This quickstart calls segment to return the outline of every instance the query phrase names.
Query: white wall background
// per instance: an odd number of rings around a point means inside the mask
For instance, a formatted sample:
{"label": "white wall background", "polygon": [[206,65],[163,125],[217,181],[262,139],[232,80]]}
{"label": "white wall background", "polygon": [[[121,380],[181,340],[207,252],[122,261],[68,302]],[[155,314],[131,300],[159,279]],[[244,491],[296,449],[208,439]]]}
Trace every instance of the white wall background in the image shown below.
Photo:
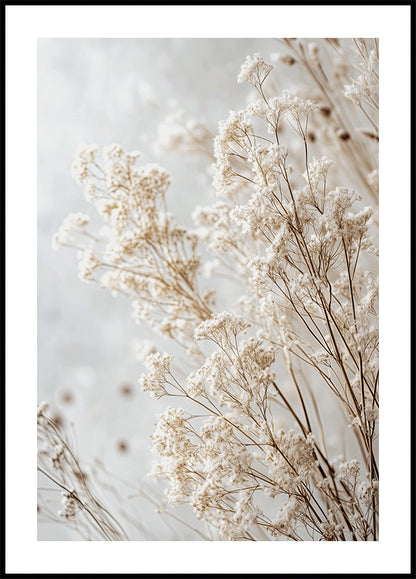
{"label": "white wall background", "polygon": [[[116,142],[131,150],[141,150],[143,162],[157,161],[171,171],[173,183],[167,199],[179,222],[189,225],[191,211],[197,203],[209,204],[213,197],[204,157],[169,154],[159,155],[154,150],[158,124],[168,112],[178,107],[185,110],[187,118],[206,119],[214,133],[219,121],[227,117],[229,110],[244,106],[249,92],[248,85],[237,85],[236,78],[245,56],[258,52],[265,57],[278,49],[277,41],[266,39],[40,39],[38,43],[38,400],[48,400],[69,431],[73,431],[81,460],[90,461],[96,457],[103,461],[107,468],[133,483],[144,478],[151,465],[150,436],[162,405],[138,390],[137,379],[144,369],[133,353],[132,342],[138,338],[151,338],[150,330],[136,325],[131,316],[131,304],[93,285],[78,280],[76,253],[67,248],[54,253],[51,248],[51,238],[68,212],[81,211],[94,215],[95,209],[84,200],[82,191],[71,177],[70,168],[77,147],[82,142],[104,146]],[[67,531],[66,526],[43,521],[38,527],[39,540],[60,540],[79,537]],[[175,538],[166,526],[157,522],[152,509],[141,505],[151,523],[154,539],[191,539],[196,537],[185,530]],[[120,395],[121,384],[130,384],[134,394],[128,397]],[[121,454],[117,447],[121,440],[128,444],[128,451]]]}

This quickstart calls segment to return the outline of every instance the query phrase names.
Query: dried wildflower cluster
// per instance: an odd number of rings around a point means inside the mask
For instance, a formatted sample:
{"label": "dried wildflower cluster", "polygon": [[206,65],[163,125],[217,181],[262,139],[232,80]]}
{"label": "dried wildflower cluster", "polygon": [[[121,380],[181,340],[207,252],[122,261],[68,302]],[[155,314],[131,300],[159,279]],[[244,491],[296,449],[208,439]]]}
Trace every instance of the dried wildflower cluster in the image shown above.
{"label": "dried wildflower cluster", "polygon": [[79,214],[69,214],[52,242],[55,248],[65,245],[72,245],[82,249],[82,255],[79,265],[79,277],[85,281],[95,281],[102,287],[128,295],[133,299],[134,314],[138,321],[146,321],[163,334],[179,340],[186,340],[192,333],[194,320],[202,320],[210,316],[211,293],[201,294],[198,288],[197,273],[200,266],[200,259],[196,249],[198,240],[196,235],[175,223],[173,216],[166,210],[165,195],[170,183],[170,174],[157,164],[148,164],[136,168],[138,152],[126,153],[120,145],[112,145],[104,150],[101,165],[95,147],[81,147],[72,168],[75,179],[84,186],[85,197],[96,203],[97,210],[106,223],[97,236],[90,233],[84,228],[89,219]]}
{"label": "dried wildflower cluster", "polygon": [[80,463],[73,446],[61,428],[49,413],[48,404],[44,402],[39,405],[37,414],[38,446],[38,470],[61,491],[61,508],[56,514],[51,510],[50,501],[39,493],[38,510],[50,520],[60,519],[65,521],[87,540],[109,540],[120,541],[129,539],[120,522],[112,516],[97,497],[89,481],[89,476]]}
{"label": "dried wildflower cluster", "polygon": [[[71,245],[82,249],[79,277],[132,297],[136,319],[147,323],[185,348],[189,355],[189,367],[177,367],[173,354],[152,351],[145,360],[147,371],[140,379],[142,388],[157,398],[168,396],[184,402],[161,413],[152,443],[157,458],[152,475],[169,481],[168,495],[171,505],[190,504],[195,514],[218,538],[228,540],[376,540],[378,536],[378,386],[377,180],[378,42],[354,39],[349,50],[345,43],[332,38],[313,43],[291,39],[283,41],[286,53],[272,55],[277,71],[258,54],[246,58],[237,81],[249,83],[256,93],[250,103],[221,122],[211,149],[208,145],[209,133],[197,122],[180,131],[168,146],[186,152],[193,148],[214,157],[214,186],[219,199],[212,205],[195,208],[193,231],[177,225],[166,207],[170,175],[158,165],[137,166],[138,153],[128,153],[116,144],[104,150],[102,162],[95,147],[81,148],[73,167],[74,175],[108,224],[97,234],[88,231],[88,216],[70,214],[54,238],[54,246]],[[278,90],[276,82],[285,66],[296,67],[310,82],[294,91]],[[223,308],[221,291],[215,295],[215,277],[224,274],[238,282],[233,308]],[[213,288],[204,288],[202,255],[211,254]],[[328,400],[337,407],[341,421],[328,415]]]}

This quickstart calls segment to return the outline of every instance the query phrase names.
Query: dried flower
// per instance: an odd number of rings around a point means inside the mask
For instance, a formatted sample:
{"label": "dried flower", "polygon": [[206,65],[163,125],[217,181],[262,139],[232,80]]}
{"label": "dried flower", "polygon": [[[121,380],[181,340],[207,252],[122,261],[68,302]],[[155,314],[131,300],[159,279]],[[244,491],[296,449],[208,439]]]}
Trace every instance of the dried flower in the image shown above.
{"label": "dried flower", "polygon": [[[148,340],[140,346],[147,372],[140,377],[141,388],[157,398],[168,396],[184,403],[161,414],[152,438],[155,461],[152,474],[168,481],[167,496],[172,507],[184,503],[223,540],[376,540],[378,536],[378,466],[377,462],[378,408],[378,346],[376,241],[377,157],[378,132],[377,123],[378,51],[363,39],[355,39],[350,53],[343,41],[329,39],[313,42],[285,38],[286,53],[271,60],[305,70],[315,84],[278,93],[271,79],[272,67],[258,54],[246,57],[237,80],[250,83],[257,90],[255,100],[219,123],[212,154],[210,130],[202,123],[187,121],[182,113],[170,117],[159,131],[159,146],[181,152],[204,151],[213,162],[213,184],[220,201],[194,210],[195,230],[179,226],[166,208],[171,175],[158,164],[135,165],[139,154],[114,144],[104,149],[101,163],[96,147],[82,147],[74,164],[74,174],[108,226],[97,235],[87,232],[88,217],[81,214],[68,215],[54,239],[54,246],[81,243],[80,277],[132,298],[135,320],[146,323],[186,354],[186,358],[160,351]],[[65,494],[64,518],[78,517],[83,497],[78,488]],[[54,469],[62,473],[68,460],[65,445],[54,444],[46,452]],[[237,294],[216,292],[205,285],[208,277],[221,289],[223,276],[238,286]],[[342,439],[327,415],[333,403],[345,419]],[[42,408],[37,418],[41,430],[48,421]],[[371,125],[371,129],[357,129],[357,116]],[[334,450],[341,448],[347,453],[334,460]],[[326,56],[331,47],[336,55],[331,61]]]}

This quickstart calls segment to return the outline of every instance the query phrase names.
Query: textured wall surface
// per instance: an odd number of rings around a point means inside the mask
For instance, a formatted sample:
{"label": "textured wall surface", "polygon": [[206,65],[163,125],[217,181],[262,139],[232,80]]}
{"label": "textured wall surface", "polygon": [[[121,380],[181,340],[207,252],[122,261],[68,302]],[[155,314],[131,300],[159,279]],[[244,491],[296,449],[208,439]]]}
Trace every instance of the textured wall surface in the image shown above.
{"label": "textured wall surface", "polygon": [[[79,143],[96,144],[100,147],[119,142],[127,150],[140,150],[143,162],[157,161],[172,172],[172,184],[167,199],[179,222],[190,225],[190,213],[197,203],[209,204],[214,197],[204,157],[158,152],[154,147],[158,126],[167,114],[179,108],[184,110],[188,119],[204,119],[215,133],[218,122],[227,117],[229,110],[244,106],[249,92],[249,86],[237,84],[236,78],[245,56],[258,52],[266,57],[278,47],[276,41],[265,39],[43,39],[38,41],[38,401],[48,400],[74,438],[82,461],[101,459],[108,470],[131,482],[143,480],[151,465],[150,438],[158,414],[165,407],[138,390],[137,379],[144,368],[134,355],[134,340],[152,337],[149,329],[137,325],[132,318],[130,303],[91,284],[82,283],[77,276],[76,252],[66,248],[55,253],[51,248],[51,238],[68,212],[81,211],[94,216],[95,208],[85,200],[81,188],[72,180],[70,166]],[[76,538],[62,525],[48,521],[40,523],[38,538],[45,540]],[[143,504],[141,508],[152,521],[153,539],[172,539],[168,526],[154,522],[153,509]],[[133,393],[129,397],[121,393],[122,385],[129,385]],[[195,537],[184,529],[183,535],[174,538],[189,539]]]}

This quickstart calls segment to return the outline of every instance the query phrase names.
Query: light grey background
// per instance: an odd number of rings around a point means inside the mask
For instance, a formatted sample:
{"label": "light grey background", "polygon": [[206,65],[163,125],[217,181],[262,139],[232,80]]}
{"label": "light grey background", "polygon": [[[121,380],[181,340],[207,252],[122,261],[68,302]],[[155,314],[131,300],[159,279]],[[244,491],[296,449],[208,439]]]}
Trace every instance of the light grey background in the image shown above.
{"label": "light grey background", "polygon": [[[130,304],[91,284],[82,283],[77,276],[76,253],[67,248],[54,253],[51,248],[51,238],[68,212],[81,211],[94,215],[96,209],[84,200],[82,190],[71,177],[70,170],[75,151],[80,143],[96,143],[100,147],[119,142],[126,150],[140,150],[143,162],[157,161],[171,171],[173,183],[168,194],[168,203],[181,223],[190,224],[190,214],[197,203],[209,204],[214,197],[206,171],[206,159],[201,156],[184,156],[173,153],[158,154],[154,149],[158,125],[168,113],[178,107],[185,110],[187,118],[204,119],[215,133],[219,121],[227,118],[229,110],[245,106],[250,87],[236,83],[238,72],[247,55],[260,52],[265,58],[279,46],[271,39],[43,39],[38,41],[38,401],[48,400],[74,438],[82,460],[91,461],[96,457],[120,477],[131,482],[143,480],[151,465],[150,438],[158,414],[164,406],[138,390],[137,379],[144,369],[133,353],[132,342],[138,338],[151,338],[151,331],[134,323]],[[38,539],[59,540],[78,537],[67,530],[65,525],[47,522],[39,525]],[[172,539],[172,532],[153,515],[153,509],[142,507],[153,531],[152,539]],[[134,394],[129,397],[119,395],[122,383],[131,384]],[[118,446],[120,439],[128,444],[129,452],[119,453]],[[184,527],[180,539],[196,538]]]}

